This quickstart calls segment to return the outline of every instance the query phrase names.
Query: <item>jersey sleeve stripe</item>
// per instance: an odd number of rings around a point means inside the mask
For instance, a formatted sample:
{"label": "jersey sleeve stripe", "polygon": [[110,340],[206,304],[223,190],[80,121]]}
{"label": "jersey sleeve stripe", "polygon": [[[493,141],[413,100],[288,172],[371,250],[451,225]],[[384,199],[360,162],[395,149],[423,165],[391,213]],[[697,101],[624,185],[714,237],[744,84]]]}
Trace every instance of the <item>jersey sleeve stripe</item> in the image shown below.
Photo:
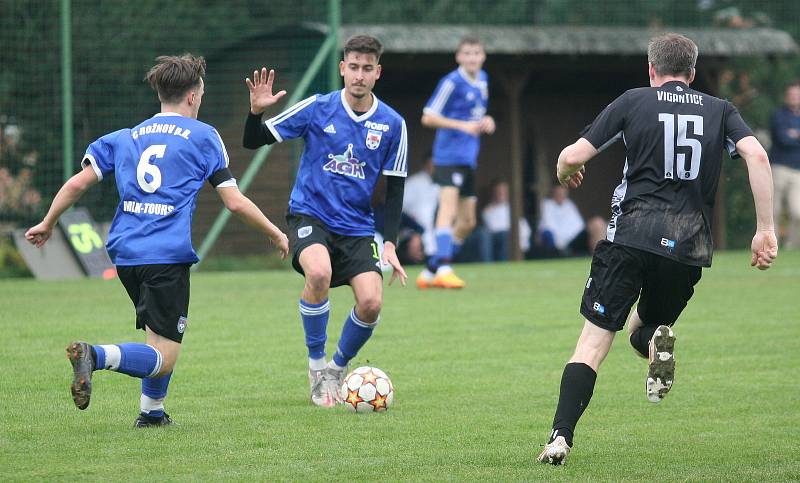
{"label": "jersey sleeve stripe", "polygon": [[265,121],[266,126],[275,138],[278,143],[283,142],[283,138],[275,127],[275,126],[296,114],[309,105],[316,101],[317,96],[314,95],[301,101],[276,116]]}
{"label": "jersey sleeve stripe", "polygon": [[215,188],[219,188],[236,187],[237,183],[235,178],[231,178],[217,185]]}
{"label": "jersey sleeve stripe", "polygon": [[441,113],[453,90],[455,85],[452,81],[448,79],[443,84],[430,106],[423,109],[436,114]]}
{"label": "jersey sleeve stripe", "polygon": [[277,125],[295,114],[315,101],[317,96],[314,95],[301,101],[296,104],[288,109],[268,120],[267,122],[273,125]]}
{"label": "jersey sleeve stripe", "polygon": [[727,150],[730,156],[735,159],[735,158],[739,157],[739,155],[734,142],[730,137],[726,137],[725,140],[725,147]]}
{"label": "jersey sleeve stripe", "polygon": [[97,177],[99,182],[103,180],[103,175],[93,155],[86,153],[82,161],[81,165],[85,167],[87,164],[91,166]]}
{"label": "jersey sleeve stripe", "polygon": [[213,129],[213,131],[216,135],[219,141],[222,152],[224,156],[225,162],[225,167],[229,167],[229,157],[224,143],[220,135],[216,129]]}
{"label": "jersey sleeve stripe", "polygon": [[271,120],[264,121],[265,125],[276,140],[279,143],[283,142],[284,140],[277,130],[274,127],[271,122]]}
{"label": "jersey sleeve stripe", "polygon": [[401,134],[398,149],[393,167],[393,171],[398,172],[405,172],[407,169],[406,162],[407,164],[407,133],[406,124],[404,119],[401,124]]}
{"label": "jersey sleeve stripe", "polygon": [[623,131],[619,131],[618,133],[613,136],[599,147],[598,149],[597,147],[598,152],[601,152],[623,137]]}

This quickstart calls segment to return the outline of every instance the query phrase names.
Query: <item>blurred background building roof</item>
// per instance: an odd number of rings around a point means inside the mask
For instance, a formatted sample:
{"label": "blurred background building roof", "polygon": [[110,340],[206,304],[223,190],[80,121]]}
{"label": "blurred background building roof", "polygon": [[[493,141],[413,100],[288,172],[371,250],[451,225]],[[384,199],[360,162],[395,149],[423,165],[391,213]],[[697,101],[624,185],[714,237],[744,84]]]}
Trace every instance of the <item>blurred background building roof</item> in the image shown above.
{"label": "blurred background building roof", "polygon": [[[523,27],[515,26],[466,26],[405,24],[383,25],[343,25],[339,33],[343,40],[356,33],[365,33],[381,39],[387,52],[400,53],[453,53],[460,38],[467,34],[477,35],[484,43],[488,54],[615,54],[641,54],[646,52],[649,40],[655,33],[673,30],[668,28],[560,26]],[[699,45],[701,55],[727,56],[738,55],[789,54],[798,53],[798,46],[788,32],[771,28],[732,29],[728,28],[675,28],[674,30],[690,37]]]}

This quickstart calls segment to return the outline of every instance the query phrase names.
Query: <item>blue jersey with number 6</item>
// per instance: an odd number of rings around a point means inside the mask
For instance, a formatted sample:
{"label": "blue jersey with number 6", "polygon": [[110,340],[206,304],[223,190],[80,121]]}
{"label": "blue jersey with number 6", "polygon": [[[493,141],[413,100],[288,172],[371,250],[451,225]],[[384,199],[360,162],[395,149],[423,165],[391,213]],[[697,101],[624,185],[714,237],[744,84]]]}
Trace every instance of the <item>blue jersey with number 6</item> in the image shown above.
{"label": "blue jersey with number 6", "polygon": [[91,166],[100,181],[113,173],[120,197],[120,202],[111,225],[107,246],[109,256],[116,265],[128,266],[133,265],[194,263],[198,261],[191,239],[191,222],[197,195],[204,182],[214,177],[216,187],[235,186],[235,180],[229,176],[227,154],[222,139],[214,128],[200,121],[173,113],[160,113],[132,128],[119,130],[101,137],[89,146],[82,162],[83,166]]}

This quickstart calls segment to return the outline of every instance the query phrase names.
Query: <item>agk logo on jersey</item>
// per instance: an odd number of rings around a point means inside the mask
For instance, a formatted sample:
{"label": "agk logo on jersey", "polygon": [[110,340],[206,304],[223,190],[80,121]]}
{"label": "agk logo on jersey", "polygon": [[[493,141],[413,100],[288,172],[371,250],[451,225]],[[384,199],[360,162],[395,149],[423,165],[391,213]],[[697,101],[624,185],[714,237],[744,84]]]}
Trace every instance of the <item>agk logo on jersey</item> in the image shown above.
{"label": "agk logo on jersey", "polygon": [[329,161],[322,167],[326,171],[360,179],[365,179],[364,167],[366,163],[361,162],[353,156],[353,144],[348,144],[347,150],[341,155],[328,154]]}

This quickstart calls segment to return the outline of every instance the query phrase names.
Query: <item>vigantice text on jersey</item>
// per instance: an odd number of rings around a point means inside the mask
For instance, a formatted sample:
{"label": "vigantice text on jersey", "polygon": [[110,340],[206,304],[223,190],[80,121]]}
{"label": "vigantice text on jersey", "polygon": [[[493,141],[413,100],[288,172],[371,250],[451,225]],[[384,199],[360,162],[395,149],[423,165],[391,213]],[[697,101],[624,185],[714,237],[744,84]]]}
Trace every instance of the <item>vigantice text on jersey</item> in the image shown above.
{"label": "vigantice text on jersey", "polygon": [[689,93],[683,94],[677,94],[669,92],[657,91],[658,102],[659,101],[674,103],[688,103],[692,104],[703,105],[703,100],[702,95]]}

